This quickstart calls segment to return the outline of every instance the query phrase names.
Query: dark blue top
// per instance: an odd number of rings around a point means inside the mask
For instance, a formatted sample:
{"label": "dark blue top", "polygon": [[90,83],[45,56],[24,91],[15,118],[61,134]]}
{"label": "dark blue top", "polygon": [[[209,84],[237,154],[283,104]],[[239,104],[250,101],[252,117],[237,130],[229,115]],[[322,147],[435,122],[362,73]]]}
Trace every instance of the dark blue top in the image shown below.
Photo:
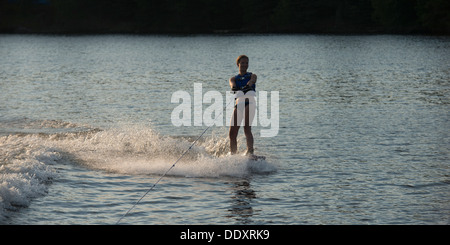
{"label": "dark blue top", "polygon": [[[238,89],[242,89],[243,87],[247,85],[248,82],[251,78],[252,73],[249,72],[242,76],[239,74],[235,76],[235,80],[236,86]],[[254,91],[256,87],[255,85],[257,84],[253,84],[252,87],[252,88]]]}

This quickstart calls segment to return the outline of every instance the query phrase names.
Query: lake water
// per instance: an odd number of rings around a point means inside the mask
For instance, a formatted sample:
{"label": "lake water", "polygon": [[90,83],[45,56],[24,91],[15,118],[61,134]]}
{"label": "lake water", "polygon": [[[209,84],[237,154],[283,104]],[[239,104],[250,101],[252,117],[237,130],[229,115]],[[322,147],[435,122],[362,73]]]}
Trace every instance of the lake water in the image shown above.
{"label": "lake water", "polygon": [[[238,35],[222,36],[136,36],[131,35],[65,36],[0,35],[0,224],[115,224],[208,126],[173,126],[170,113],[180,104],[170,102],[175,91],[185,91],[194,96],[194,83],[201,83],[203,95],[209,91],[218,91],[224,94],[229,90],[228,79],[237,73],[235,59],[240,53],[250,56],[250,71],[258,75],[257,91],[279,92],[279,130],[275,137],[261,137],[262,124],[253,127],[256,153],[267,157],[265,161],[251,162],[241,155],[228,156],[227,126],[212,126],[180,162],[121,220],[121,224],[450,224],[450,37],[417,36]],[[239,135],[239,152],[246,151],[242,128]],[[204,101],[203,110],[210,105]]]}

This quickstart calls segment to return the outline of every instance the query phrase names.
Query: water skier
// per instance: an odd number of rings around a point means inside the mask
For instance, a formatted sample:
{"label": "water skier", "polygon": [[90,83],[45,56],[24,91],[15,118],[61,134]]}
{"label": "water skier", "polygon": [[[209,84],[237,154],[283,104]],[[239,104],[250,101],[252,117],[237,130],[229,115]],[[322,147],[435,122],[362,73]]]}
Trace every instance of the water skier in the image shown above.
{"label": "water skier", "polygon": [[230,154],[237,154],[237,137],[243,117],[245,118],[244,123],[244,132],[246,137],[247,149],[245,155],[252,156],[254,155],[253,136],[251,129],[251,125],[254,117],[256,108],[255,97],[255,84],[257,80],[257,75],[247,71],[249,64],[249,58],[245,55],[241,55],[237,58],[236,63],[239,69],[239,74],[230,78],[229,83],[231,88],[236,94],[236,104],[231,118],[231,122],[229,131],[230,145]]}

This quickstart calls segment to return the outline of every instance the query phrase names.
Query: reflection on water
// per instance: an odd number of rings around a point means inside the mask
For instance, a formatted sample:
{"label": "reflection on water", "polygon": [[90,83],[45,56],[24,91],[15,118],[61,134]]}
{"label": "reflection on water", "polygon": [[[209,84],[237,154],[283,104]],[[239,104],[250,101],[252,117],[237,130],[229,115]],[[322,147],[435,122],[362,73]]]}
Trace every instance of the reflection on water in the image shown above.
{"label": "reflection on water", "polygon": [[240,180],[242,181],[237,181],[233,183],[233,196],[231,196],[231,204],[228,210],[230,213],[226,217],[236,220],[236,223],[241,224],[247,224],[252,223],[251,217],[255,214],[252,205],[252,199],[256,198],[256,193],[251,187],[249,180]]}

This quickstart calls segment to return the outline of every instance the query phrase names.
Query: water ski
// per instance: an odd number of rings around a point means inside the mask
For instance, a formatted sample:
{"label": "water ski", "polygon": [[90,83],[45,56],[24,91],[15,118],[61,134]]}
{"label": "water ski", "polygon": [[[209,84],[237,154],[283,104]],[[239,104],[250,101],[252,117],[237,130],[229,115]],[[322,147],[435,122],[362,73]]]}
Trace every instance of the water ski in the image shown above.
{"label": "water ski", "polygon": [[248,155],[249,159],[255,161],[261,160],[265,160],[267,158],[264,156],[255,155],[251,154],[253,155]]}

